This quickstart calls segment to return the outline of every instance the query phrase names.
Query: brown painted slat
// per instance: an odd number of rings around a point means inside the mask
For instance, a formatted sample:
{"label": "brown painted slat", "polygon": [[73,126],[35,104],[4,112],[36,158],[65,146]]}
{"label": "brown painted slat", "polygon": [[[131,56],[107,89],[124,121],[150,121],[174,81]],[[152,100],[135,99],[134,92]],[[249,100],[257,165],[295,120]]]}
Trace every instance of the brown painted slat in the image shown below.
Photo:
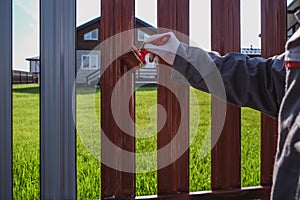
{"label": "brown painted slat", "polygon": [[[109,197],[113,197],[117,199],[133,199],[135,196],[135,174],[117,170],[105,165],[102,160],[109,160],[118,167],[126,169],[133,172],[135,171],[135,159],[134,154],[130,156],[122,154],[122,153],[117,147],[126,151],[131,152],[135,152],[135,139],[133,136],[135,132],[135,127],[130,122],[130,117],[122,118],[123,122],[128,125],[128,129],[130,133],[126,133],[119,128],[114,119],[111,108],[111,99],[112,93],[117,82],[129,69],[126,65],[119,60],[116,60],[106,68],[106,61],[114,56],[119,49],[130,49],[133,44],[133,34],[128,34],[101,47],[101,68],[104,72],[101,77],[101,125],[102,129],[101,136],[101,157],[102,161],[101,168],[101,199],[109,199]],[[105,41],[106,39],[119,33],[134,28],[134,0],[101,0],[101,42]],[[121,110],[122,107],[128,107],[132,119],[134,120],[135,111],[134,102],[134,97],[132,97],[130,102],[123,102],[125,92],[134,92],[134,74],[133,74],[127,78],[118,95],[118,102],[114,105],[117,110]],[[103,141],[105,136],[113,143],[116,148],[110,149],[107,142]],[[125,114],[121,111],[115,114],[120,115]]]}
{"label": "brown painted slat", "polygon": [[[226,118],[224,127],[216,145],[212,148],[212,160],[211,164],[212,176],[212,183],[211,185],[213,190],[237,188],[241,188],[241,182],[240,145],[241,136],[240,135],[240,108],[237,107],[230,104],[227,104]],[[211,38],[212,50],[220,52],[222,54],[233,51],[238,52],[240,51],[240,0],[222,1],[224,0],[211,0],[212,18],[212,25]],[[220,118],[218,110],[218,107],[224,105],[219,99],[212,97],[212,135],[218,134],[214,128],[220,124]]]}
{"label": "brown painted slat", "polygon": [[222,190],[215,192],[216,191],[211,191],[195,192],[187,194],[181,194],[175,195],[177,194],[155,196],[157,195],[149,196],[138,197],[135,199],[140,200],[153,200],[162,199],[167,200],[165,199],[175,200],[179,199],[190,200],[242,200],[258,199],[267,197],[270,192],[270,187],[264,187],[258,186],[256,187],[251,187],[243,188],[239,190]]}
{"label": "brown painted slat", "polygon": [[[159,132],[157,144],[158,149],[164,148],[177,135],[183,134],[182,137],[169,148],[167,152],[163,153],[158,153],[158,195],[166,194],[187,193],[189,190],[189,149],[184,149],[189,144],[189,88],[183,85],[175,84],[170,82],[170,73],[165,70],[161,67],[159,67],[158,74],[158,83],[168,82],[168,86],[166,87],[158,84],[158,104],[162,105],[166,110],[167,115],[167,119],[163,129]],[[173,30],[178,31],[187,35],[189,34],[189,0],[158,0],[158,27],[167,28]],[[165,161],[171,161],[170,165],[161,169],[162,166]],[[171,92],[174,91],[181,94],[179,99]],[[162,121],[161,115],[158,115],[158,124]],[[182,156],[176,160],[183,148],[184,150]],[[166,31],[159,28],[160,33]],[[179,129],[180,123],[182,128]],[[167,88],[173,88],[170,90]]]}
{"label": "brown painted slat", "polygon": [[[269,57],[280,54],[284,51],[286,40],[286,0],[261,0],[261,35],[262,57]],[[270,186],[272,183],[272,176],[274,160],[276,152],[278,129],[278,125],[277,121],[263,114],[261,116],[261,185],[266,185]],[[268,199],[269,197],[265,198]]]}

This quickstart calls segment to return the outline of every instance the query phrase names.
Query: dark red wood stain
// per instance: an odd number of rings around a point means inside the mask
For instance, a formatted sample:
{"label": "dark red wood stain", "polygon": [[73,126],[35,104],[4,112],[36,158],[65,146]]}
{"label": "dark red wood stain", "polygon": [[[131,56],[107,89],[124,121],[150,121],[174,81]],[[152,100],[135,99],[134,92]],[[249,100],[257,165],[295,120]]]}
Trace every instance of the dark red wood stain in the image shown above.
{"label": "dark red wood stain", "polygon": [[[286,0],[261,0],[261,35],[262,57],[266,57],[265,58],[280,54],[284,52],[286,40]],[[262,114],[261,117],[261,185],[266,186],[272,186],[272,177],[274,161],[276,152],[278,131],[278,125],[277,120],[271,118],[266,115]],[[268,197],[264,199],[270,199]]]}
{"label": "dark red wood stain", "polygon": [[[189,142],[189,87],[177,84],[176,86],[170,82],[170,74],[160,67],[159,66],[158,79],[158,83],[164,82],[168,82],[173,91],[178,91],[181,95],[181,99],[177,99],[175,95],[168,88],[158,84],[158,104],[162,105],[166,110],[167,114],[167,121],[163,128],[158,135],[158,150],[168,145],[178,132],[176,131],[183,133],[178,142],[171,146],[168,152],[163,155],[158,152],[158,195],[183,193],[187,193],[189,190],[189,149],[186,149],[179,159],[175,160],[176,158]],[[158,27],[171,29],[172,30],[178,31],[187,35],[189,34],[189,0],[158,0]],[[168,166],[161,169],[161,162],[167,160],[165,159],[175,161]],[[159,114],[158,119],[158,124],[162,120]],[[181,122],[182,127],[179,131],[178,129]],[[159,33],[163,32],[163,30],[159,28]]]}
{"label": "dark red wood stain", "polygon": [[[121,60],[115,60],[105,71],[101,77],[101,128],[102,126],[101,138],[105,134],[115,146],[130,152],[135,152],[135,138],[122,131],[116,123],[113,117],[111,107],[111,95],[117,82],[130,68],[126,66]],[[134,28],[134,0],[101,0],[101,11],[102,15],[101,22],[101,41],[102,41],[121,32]],[[129,173],[116,170],[109,167],[101,163],[101,197],[102,199],[113,196],[118,199],[134,199],[135,195],[135,173]],[[133,44],[133,37],[135,36],[130,34],[123,37],[121,41],[109,44],[113,46],[101,50],[101,56],[102,66],[106,64],[105,60],[114,55],[116,49],[124,48],[125,49],[130,49]],[[124,158],[118,150],[112,151],[106,149],[102,139],[101,141],[101,158],[105,158],[117,161],[126,160],[127,168],[131,168],[134,172],[135,168],[135,157],[132,156]],[[123,97],[125,91],[134,92],[134,74],[126,80],[126,84],[122,85],[121,91],[119,95],[119,102],[116,106],[124,106]],[[130,102],[125,103],[128,108],[132,119],[134,119],[135,113],[135,104],[134,97],[132,97]],[[128,121],[129,127],[131,134],[134,134],[135,130],[135,126],[129,124],[130,118],[123,118],[123,120]],[[125,162],[121,162],[120,165],[125,165]],[[101,68],[103,71],[104,67]]]}
{"label": "dark red wood stain", "polygon": [[[224,127],[216,145],[212,149],[211,173],[212,177],[212,190],[229,190],[233,188],[241,188],[241,152],[240,143],[241,137],[240,128],[241,124],[240,119],[240,108],[227,103],[226,118]],[[211,34],[212,50],[220,52],[220,54],[224,54],[228,52],[240,52],[240,0],[223,1],[223,0],[211,0],[212,17]],[[212,97],[212,136],[217,134],[214,129],[220,122],[218,107],[223,105],[220,99]]]}

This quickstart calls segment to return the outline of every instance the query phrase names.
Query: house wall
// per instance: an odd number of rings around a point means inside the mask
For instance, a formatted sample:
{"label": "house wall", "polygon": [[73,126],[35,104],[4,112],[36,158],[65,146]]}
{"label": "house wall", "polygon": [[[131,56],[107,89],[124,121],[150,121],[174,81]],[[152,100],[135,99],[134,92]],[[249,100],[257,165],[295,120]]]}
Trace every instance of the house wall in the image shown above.
{"label": "house wall", "polygon": [[[76,50],[76,66],[77,70],[76,77],[76,83],[83,84],[87,83],[86,82],[86,77],[92,73],[98,70],[100,67],[101,60],[100,59],[100,51],[98,50]],[[93,55],[97,56],[98,61],[98,65],[96,69],[83,69],[82,64],[82,55]]]}
{"label": "house wall", "polygon": [[40,61],[30,61],[30,72],[39,73],[40,71]]}
{"label": "house wall", "polygon": [[157,33],[157,29],[153,27],[152,27],[148,24],[145,23],[138,19],[136,19],[136,23],[135,38],[134,40],[135,46],[139,48],[142,44],[143,43],[142,41],[138,41],[138,30],[140,30],[144,32],[150,36]]}
{"label": "house wall", "polygon": [[93,23],[92,23],[85,27],[77,30],[77,33],[76,38],[77,36],[76,43],[76,50],[90,50],[95,49],[99,50],[100,39],[99,37],[99,40],[84,40],[84,34],[85,34],[97,28],[98,28],[98,36],[100,37],[100,20],[94,20]]}

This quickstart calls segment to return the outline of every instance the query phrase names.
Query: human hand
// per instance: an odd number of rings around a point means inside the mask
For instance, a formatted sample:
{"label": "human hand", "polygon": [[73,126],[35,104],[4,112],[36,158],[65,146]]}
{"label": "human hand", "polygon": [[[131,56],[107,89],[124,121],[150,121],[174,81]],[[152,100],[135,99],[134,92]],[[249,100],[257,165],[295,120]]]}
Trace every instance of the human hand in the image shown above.
{"label": "human hand", "polygon": [[[125,63],[128,68],[136,70],[142,67],[146,64],[146,61],[144,57],[146,55],[141,55],[141,50],[139,50],[134,46],[133,45],[131,51],[129,51],[121,56],[119,59],[124,63]],[[146,51],[145,49],[144,51]]]}
{"label": "human hand", "polygon": [[177,51],[178,48],[180,44],[179,40],[176,37],[173,32],[166,32],[168,33],[160,34],[156,34],[149,37],[144,43],[142,47],[143,48],[147,50],[151,53],[150,56],[151,60],[153,57],[153,55],[159,56],[162,59],[169,65],[173,65]]}

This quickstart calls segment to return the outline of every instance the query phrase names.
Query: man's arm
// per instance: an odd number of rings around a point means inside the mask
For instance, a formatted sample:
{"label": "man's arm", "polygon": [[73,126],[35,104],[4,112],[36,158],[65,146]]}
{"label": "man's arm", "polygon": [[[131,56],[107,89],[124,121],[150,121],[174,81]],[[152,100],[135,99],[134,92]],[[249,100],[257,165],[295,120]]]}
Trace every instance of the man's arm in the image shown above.
{"label": "man's arm", "polygon": [[[251,107],[274,117],[277,117],[280,104],[284,94],[285,86],[285,78],[284,55],[267,59],[259,58],[250,58],[245,55],[238,53],[229,53],[222,57],[214,53],[207,53],[199,48],[189,46],[185,44],[181,43],[178,49],[174,62],[174,70],[175,70],[185,77],[192,87],[211,93],[218,96],[218,92],[209,91],[206,82],[216,77],[216,71],[220,73],[222,79],[224,84],[226,95],[226,100],[229,102],[239,106]],[[176,79],[176,75],[173,75],[173,79]]]}

